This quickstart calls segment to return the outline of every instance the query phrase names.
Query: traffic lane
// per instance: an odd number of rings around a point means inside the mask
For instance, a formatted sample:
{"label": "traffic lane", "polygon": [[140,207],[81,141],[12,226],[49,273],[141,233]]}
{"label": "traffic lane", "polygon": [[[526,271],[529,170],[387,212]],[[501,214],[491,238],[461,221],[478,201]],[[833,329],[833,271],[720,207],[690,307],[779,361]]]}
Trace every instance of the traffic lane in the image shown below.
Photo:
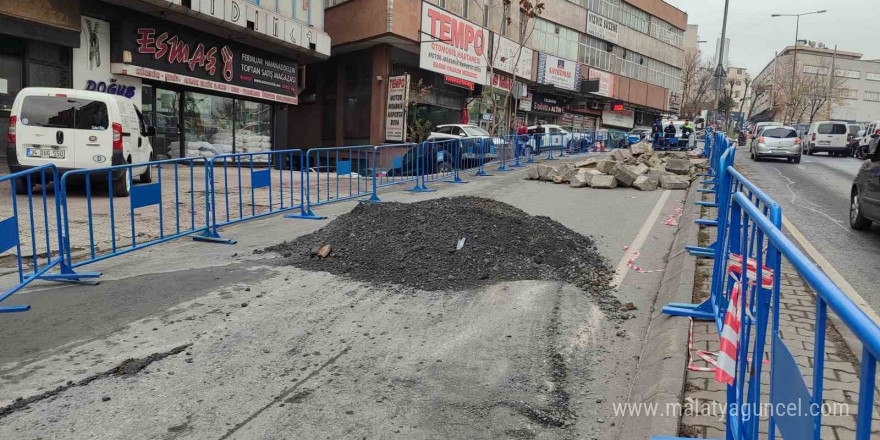
{"label": "traffic lane", "polygon": [[[834,267],[870,305],[875,311],[880,310],[880,291],[876,287],[880,281],[880,229],[875,225],[870,231],[854,231],[849,226],[850,189],[862,161],[851,158],[837,158],[824,155],[803,156],[802,163],[797,165],[773,160],[757,162],[746,159],[737,160],[737,167],[745,176],[779,203],[784,214],[825,257]],[[748,151],[738,151],[738,156],[748,158]]]}

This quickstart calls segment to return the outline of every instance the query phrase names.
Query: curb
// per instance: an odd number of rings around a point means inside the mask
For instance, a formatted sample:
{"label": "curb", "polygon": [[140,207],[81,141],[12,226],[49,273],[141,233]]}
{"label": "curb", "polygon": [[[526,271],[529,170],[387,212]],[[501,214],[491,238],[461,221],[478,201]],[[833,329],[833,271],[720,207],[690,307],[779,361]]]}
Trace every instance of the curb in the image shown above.
{"label": "curb", "polygon": [[635,405],[656,405],[658,416],[640,418],[626,417],[621,418],[621,426],[617,434],[617,439],[646,439],[652,436],[677,436],[680,422],[680,415],[670,417],[662,414],[669,405],[681,405],[686,374],[687,358],[688,324],[686,320],[662,314],[662,307],[671,302],[691,302],[697,259],[686,252],[685,245],[697,244],[699,227],[692,221],[699,217],[699,210],[695,204],[698,184],[694,181],[688,191],[681,223],[672,245],[650,321],[627,403]]}

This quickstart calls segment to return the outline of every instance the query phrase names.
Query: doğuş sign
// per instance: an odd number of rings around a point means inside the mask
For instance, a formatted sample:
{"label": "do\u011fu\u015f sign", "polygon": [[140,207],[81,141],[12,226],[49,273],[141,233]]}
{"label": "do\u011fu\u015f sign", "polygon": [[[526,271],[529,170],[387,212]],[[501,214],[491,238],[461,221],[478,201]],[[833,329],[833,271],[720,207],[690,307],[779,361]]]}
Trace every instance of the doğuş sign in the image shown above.
{"label": "do\u011fu\u015f sign", "polygon": [[420,68],[480,84],[486,84],[486,77],[487,61],[485,56],[488,42],[488,32],[483,28],[427,3],[422,3],[421,32],[429,36],[429,40],[422,42],[420,53]]}

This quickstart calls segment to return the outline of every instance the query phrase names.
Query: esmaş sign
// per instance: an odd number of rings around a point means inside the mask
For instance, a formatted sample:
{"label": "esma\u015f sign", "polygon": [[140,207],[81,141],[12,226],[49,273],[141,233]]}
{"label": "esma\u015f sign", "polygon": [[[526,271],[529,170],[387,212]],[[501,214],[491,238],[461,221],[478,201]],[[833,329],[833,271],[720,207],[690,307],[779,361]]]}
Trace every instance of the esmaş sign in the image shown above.
{"label": "esma\u015f sign", "polygon": [[609,19],[592,12],[588,12],[587,23],[587,34],[612,43],[617,44],[618,40],[618,28],[619,24]]}
{"label": "esma\u015f sign", "polygon": [[409,88],[409,76],[405,75],[388,77],[388,95],[386,109],[386,116],[385,137],[387,141],[404,142],[406,135],[406,116],[407,96]]}
{"label": "esma\u015f sign", "polygon": [[509,73],[515,74],[518,78],[522,78],[528,80],[532,80],[532,71],[533,50],[526,47],[521,47],[518,43],[497,34],[493,34],[493,43],[492,64],[494,68]]}
{"label": "esma\u015f sign", "polygon": [[120,64],[118,59],[114,59],[114,72],[231,93],[292,104],[297,102],[298,65],[295,61],[283,58],[268,52],[235,43],[175,25],[165,20],[148,20],[124,21],[122,49],[132,54],[131,64]]}
{"label": "esma\u015f sign", "polygon": [[422,3],[420,58],[420,68],[438,73],[455,77],[479,84],[486,84],[487,52],[489,41],[489,32],[485,29],[450,13],[426,3]]}
{"label": "esma\u015f sign", "polygon": [[551,84],[559,88],[568,90],[579,91],[581,79],[580,78],[580,64],[574,61],[567,60],[550,55],[542,53],[539,55],[538,70],[538,82],[544,84]]}

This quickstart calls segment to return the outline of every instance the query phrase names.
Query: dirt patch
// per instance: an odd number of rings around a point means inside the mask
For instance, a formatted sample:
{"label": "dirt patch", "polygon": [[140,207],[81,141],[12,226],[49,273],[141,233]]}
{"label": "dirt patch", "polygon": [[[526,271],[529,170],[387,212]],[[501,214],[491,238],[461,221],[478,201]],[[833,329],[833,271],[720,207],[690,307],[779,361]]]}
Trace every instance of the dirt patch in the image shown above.
{"label": "dirt patch", "polygon": [[[620,314],[620,304],[609,292],[613,271],[604,257],[598,251],[592,238],[580,234],[547,217],[530,215],[510,205],[490,199],[474,197],[453,197],[410,203],[360,204],[349,213],[339,217],[318,231],[266,249],[281,254],[285,263],[306,269],[324,271],[375,284],[394,284],[430,291],[467,289],[505,281],[528,280],[549,280],[570,282],[590,293],[607,313]],[[326,259],[318,255],[325,243],[331,249]]]}

